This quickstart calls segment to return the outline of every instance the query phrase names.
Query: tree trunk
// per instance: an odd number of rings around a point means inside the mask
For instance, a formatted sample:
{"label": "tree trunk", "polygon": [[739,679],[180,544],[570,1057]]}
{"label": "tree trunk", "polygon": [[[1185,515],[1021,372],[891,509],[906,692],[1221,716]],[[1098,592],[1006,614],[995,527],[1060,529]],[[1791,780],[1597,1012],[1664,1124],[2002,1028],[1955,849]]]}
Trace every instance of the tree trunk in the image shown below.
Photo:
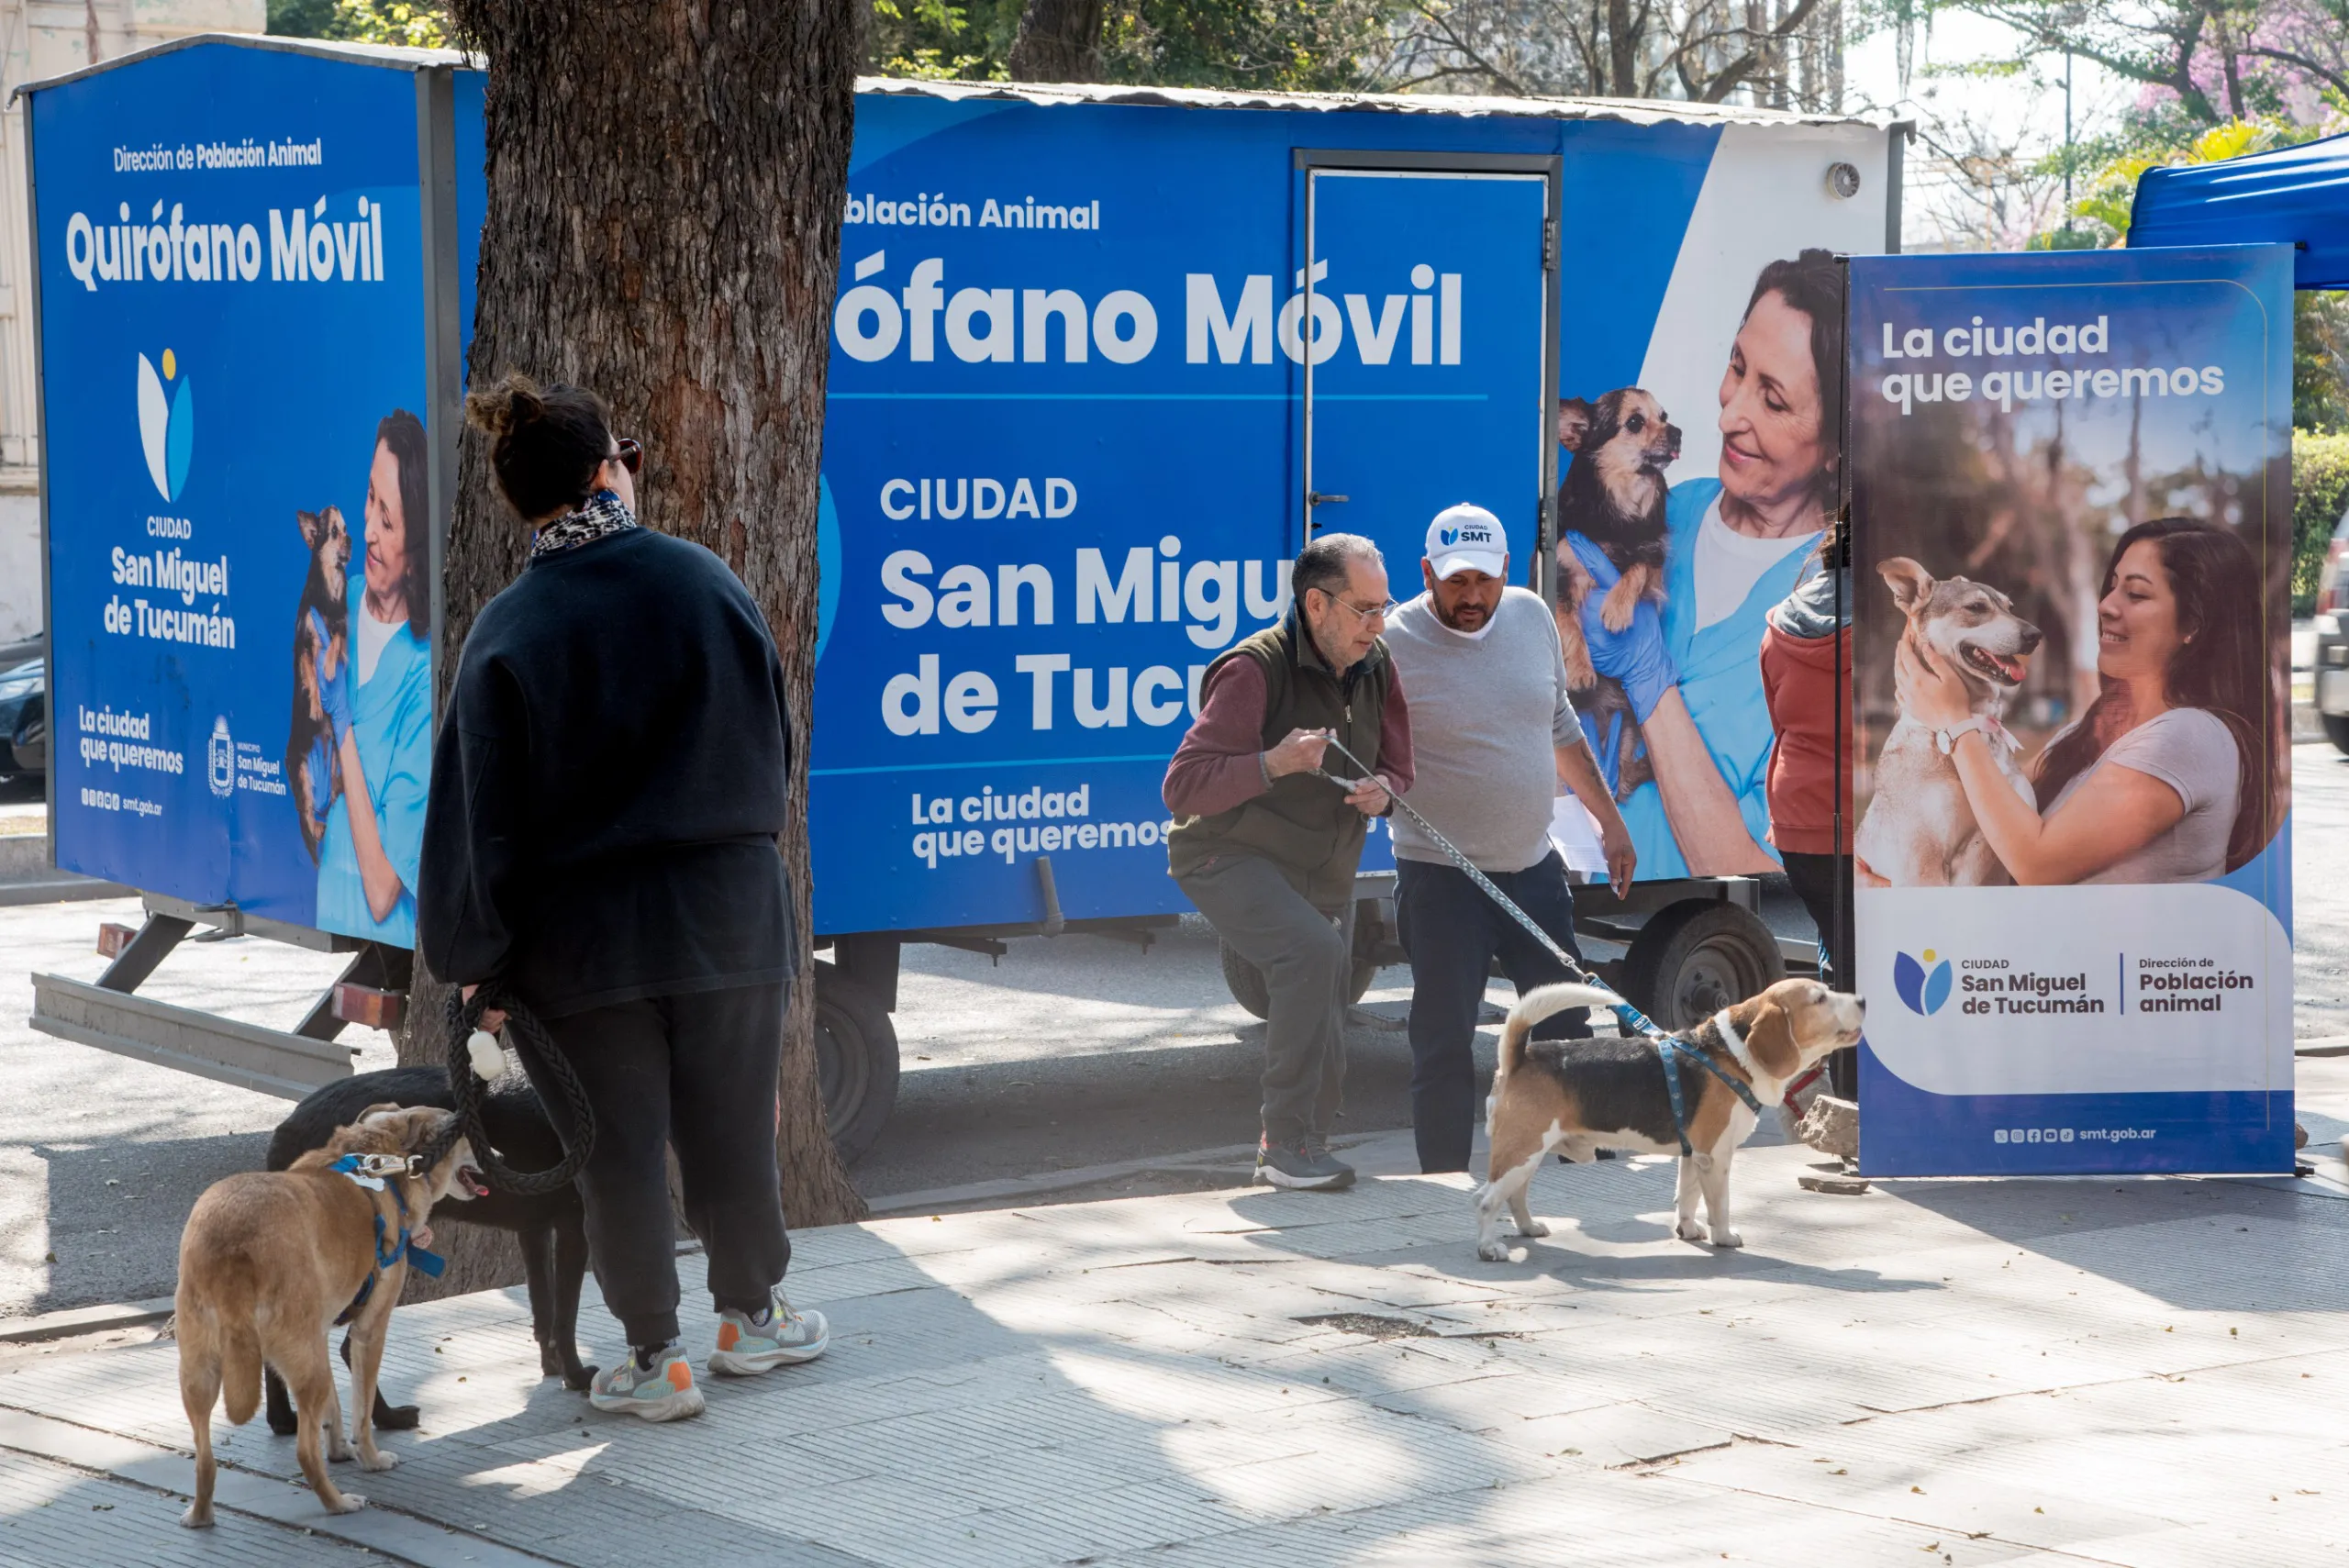
{"label": "tree trunk", "polygon": [[[817,601],[817,514],[829,328],[861,44],[854,0],[608,0],[549,6],[535,0],[457,0],[453,18],[469,45],[486,55],[487,199],[468,374],[476,382],[510,369],[594,388],[647,453],[638,489],[643,523],[706,545],[729,562],[762,606],[780,651],[791,708],[794,809],[782,848],[790,874],[803,980],[793,987],[781,1073],[778,1147],[786,1218],[799,1227],[861,1218],[864,1210],[828,1137],[814,1059],[806,796]],[[522,567],[525,534],[495,493],[484,439],[469,429],[461,437],[458,484],[444,572],[446,606],[438,699],[444,713],[460,649],[476,614]],[[437,1036],[437,1005],[418,1018]]]}
{"label": "tree trunk", "polygon": [[1103,0],[1027,0],[1008,60],[1011,76],[1018,81],[1088,83],[1099,80],[1105,10]]}
{"label": "tree trunk", "polygon": [[1638,71],[1641,39],[1631,19],[1630,0],[1607,0],[1607,24],[1609,41],[1609,77],[1605,90],[1608,96],[1634,97],[1639,92]]}

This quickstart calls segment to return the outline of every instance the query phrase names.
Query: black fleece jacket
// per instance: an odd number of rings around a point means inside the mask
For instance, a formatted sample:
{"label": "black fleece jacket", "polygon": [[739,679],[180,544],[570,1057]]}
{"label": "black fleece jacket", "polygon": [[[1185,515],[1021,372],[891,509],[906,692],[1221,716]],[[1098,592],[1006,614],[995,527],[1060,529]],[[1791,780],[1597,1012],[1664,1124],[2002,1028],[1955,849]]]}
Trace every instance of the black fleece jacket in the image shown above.
{"label": "black fleece jacket", "polygon": [[777,837],[785,824],[789,748],[780,662],[760,609],[724,563],[704,548],[640,528],[539,558],[482,612],[464,647],[451,708],[436,747],[418,889],[418,946],[435,975],[461,985],[497,977],[541,1016],[555,1017],[639,998],[775,982],[790,976],[796,951]]}

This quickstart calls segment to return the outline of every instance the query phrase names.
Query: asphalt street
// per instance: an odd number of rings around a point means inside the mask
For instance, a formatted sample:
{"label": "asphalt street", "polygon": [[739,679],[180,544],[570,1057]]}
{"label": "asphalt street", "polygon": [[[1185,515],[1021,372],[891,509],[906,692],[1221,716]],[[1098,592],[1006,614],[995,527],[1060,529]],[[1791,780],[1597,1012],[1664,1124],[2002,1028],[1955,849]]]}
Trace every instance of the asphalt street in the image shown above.
{"label": "asphalt street", "polygon": [[[870,1199],[1124,1162],[1182,1164],[1071,1190],[1095,1197],[1215,1184],[1218,1167],[1178,1158],[1253,1142],[1263,1028],[1228,997],[1211,934],[1191,922],[1145,951],[1090,935],[1015,941],[1002,960],[940,947],[908,948],[897,1016],[905,1073],[896,1118],[853,1175]],[[256,1166],[285,1103],[51,1039],[28,1027],[34,971],[93,979],[104,966],[94,947],[101,921],[137,922],[135,900],[0,908],[0,1069],[11,1091],[0,1103],[0,1318],[161,1296],[172,1288],[178,1231],[196,1194],[219,1176]],[[2349,1034],[2349,762],[2323,744],[2296,747],[2297,1029],[2302,1040]],[[341,961],[256,939],[184,944],[141,993],[284,1029],[295,1023]],[[1351,1064],[1344,1130],[1368,1132],[1408,1126],[1407,969],[1383,971],[1349,1032]],[[388,1038],[354,1028],[362,1069],[390,1062]],[[1479,1045],[1489,1066],[1490,1029]]]}

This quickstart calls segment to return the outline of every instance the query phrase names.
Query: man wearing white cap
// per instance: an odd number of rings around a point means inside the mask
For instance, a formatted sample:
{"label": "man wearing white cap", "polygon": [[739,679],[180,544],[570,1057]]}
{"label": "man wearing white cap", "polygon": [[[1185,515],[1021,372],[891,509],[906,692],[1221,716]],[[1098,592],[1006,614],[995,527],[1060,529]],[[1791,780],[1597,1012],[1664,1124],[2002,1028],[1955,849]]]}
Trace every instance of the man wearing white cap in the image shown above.
{"label": "man wearing white cap", "polygon": [[[1440,513],[1428,529],[1421,572],[1426,590],[1390,618],[1386,639],[1407,698],[1416,773],[1403,797],[1568,952],[1575,955],[1572,899],[1562,858],[1548,839],[1553,798],[1564,782],[1598,819],[1610,879],[1620,893],[1629,885],[1636,863],[1629,832],[1594,762],[1572,706],[1553,612],[1534,592],[1508,586],[1508,552],[1503,526],[1487,509],[1464,503]],[[1392,819],[1398,872],[1397,924],[1415,974],[1408,1033],[1414,1057],[1412,1096],[1419,1160],[1426,1172],[1467,1170],[1478,1101],[1472,1047],[1487,977],[1495,958],[1519,992],[1567,978],[1557,961],[1399,812]],[[1571,1010],[1536,1028],[1537,1038],[1582,1037],[1591,1032],[1583,1010]]]}

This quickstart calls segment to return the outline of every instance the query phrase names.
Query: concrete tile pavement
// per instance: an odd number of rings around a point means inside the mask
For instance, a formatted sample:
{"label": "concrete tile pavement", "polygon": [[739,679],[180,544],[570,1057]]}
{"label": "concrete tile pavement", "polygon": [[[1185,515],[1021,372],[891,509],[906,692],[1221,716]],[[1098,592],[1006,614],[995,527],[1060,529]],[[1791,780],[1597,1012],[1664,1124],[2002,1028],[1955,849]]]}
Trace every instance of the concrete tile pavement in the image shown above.
{"label": "concrete tile pavement", "polygon": [[[1745,1251],[1721,1254],[1670,1239],[1668,1162],[1546,1169],[1533,1200],[1556,1232],[1505,1265],[1475,1259],[1464,1178],[1387,1176],[1340,1195],[1240,1191],[881,1221],[797,1237],[794,1299],[830,1314],[837,1337],[825,1361],[751,1381],[710,1381],[707,1417],[665,1429],[599,1416],[532,1373],[526,1307],[515,1291],[401,1309],[385,1384],[425,1406],[425,1429],[387,1438],[400,1469],[353,1480],[373,1506],[328,1520],[300,1488],[291,1444],[254,1426],[215,1431],[230,1474],[229,1523],[217,1539],[138,1535],[190,1471],[170,1342],[50,1357],[0,1371],[0,1519],[19,1520],[24,1485],[121,1489],[144,1509],[41,1518],[39,1561],[264,1562],[304,1524],[317,1562],[332,1540],[406,1562],[875,1565],[1585,1563],[2289,1563],[2349,1552],[2349,1440],[2336,1417],[2349,1390],[2349,1186],[2226,1182],[1905,1183],[1854,1199],[1799,1193],[1803,1150],[1749,1150],[1737,1178]],[[617,1329],[590,1301],[584,1333],[615,1354]],[[1359,1151],[1373,1168],[1408,1156],[1376,1144]]]}

